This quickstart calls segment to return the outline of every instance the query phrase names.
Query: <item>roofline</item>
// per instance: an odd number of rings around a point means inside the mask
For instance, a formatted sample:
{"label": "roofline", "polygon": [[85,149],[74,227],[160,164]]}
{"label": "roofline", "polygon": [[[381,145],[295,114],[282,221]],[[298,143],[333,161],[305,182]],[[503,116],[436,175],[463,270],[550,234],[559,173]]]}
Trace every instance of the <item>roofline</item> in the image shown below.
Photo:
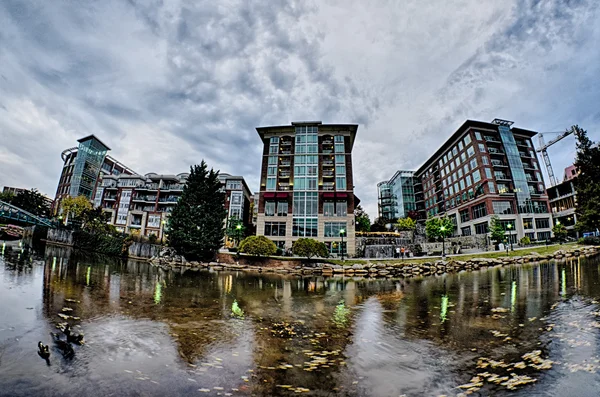
{"label": "roofline", "polygon": [[111,150],[110,148],[93,134],[86,136],[77,140],[80,143],[90,139],[94,139],[96,140],[104,146],[107,150]]}
{"label": "roofline", "polygon": [[320,127],[342,127],[346,128],[350,130],[351,138],[351,144],[350,149],[352,150],[354,143],[359,124],[324,124],[320,121],[304,121],[302,122],[291,122],[291,124],[287,125],[272,126],[256,127],[256,130],[260,137],[263,142],[265,133],[271,130],[290,128],[293,128],[298,125],[317,125]]}
{"label": "roofline", "polygon": [[[473,127],[477,128],[497,130],[499,125],[494,123],[467,119],[438,149],[435,153],[430,156],[423,165],[422,165],[415,171],[415,175],[419,175],[423,173],[426,168],[430,166],[430,164],[443,154],[454,142],[460,136],[468,129]],[[515,127],[510,130],[514,133],[531,137],[537,135],[536,131]]]}

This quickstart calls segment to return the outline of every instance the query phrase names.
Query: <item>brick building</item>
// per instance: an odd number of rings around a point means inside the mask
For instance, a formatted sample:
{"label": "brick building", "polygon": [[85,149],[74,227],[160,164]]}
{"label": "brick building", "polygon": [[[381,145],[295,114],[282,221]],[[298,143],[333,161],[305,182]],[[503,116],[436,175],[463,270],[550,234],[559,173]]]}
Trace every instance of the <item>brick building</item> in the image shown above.
{"label": "brick building", "polygon": [[[332,254],[339,254],[342,248],[345,254],[353,255],[355,251],[355,242],[354,209],[358,202],[354,192],[351,154],[358,126],[353,124],[323,124],[319,122],[294,122],[289,125],[256,128],[264,146],[261,171],[261,184],[257,202],[258,210],[256,218],[257,234],[266,236],[275,242],[281,249],[290,249],[294,240],[303,237],[309,237],[324,242]],[[344,242],[342,247],[340,231],[343,231]]]}

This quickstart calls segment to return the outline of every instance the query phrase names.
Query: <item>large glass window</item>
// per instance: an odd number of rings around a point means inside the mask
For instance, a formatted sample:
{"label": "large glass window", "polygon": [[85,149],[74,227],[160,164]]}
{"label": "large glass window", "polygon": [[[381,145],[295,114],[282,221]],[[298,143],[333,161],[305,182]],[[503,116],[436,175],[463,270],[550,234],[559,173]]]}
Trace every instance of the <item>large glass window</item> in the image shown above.
{"label": "large glass window", "polygon": [[486,178],[488,179],[492,179],[492,174],[491,169],[486,167],[485,169],[484,167]]}
{"label": "large glass window", "polygon": [[485,203],[481,203],[472,207],[472,219],[476,219],[487,215],[487,209]]}
{"label": "large glass window", "polygon": [[486,152],[486,148],[484,144],[483,143],[479,143],[478,145],[479,151],[480,153],[484,153]]}
{"label": "large glass window", "polygon": [[277,203],[277,215],[280,216],[287,216],[288,210],[288,202],[281,202],[281,201]]}
{"label": "large glass window", "polygon": [[339,237],[341,232],[339,231],[344,230],[344,235],[345,237],[347,233],[346,222],[325,222],[324,227],[324,233],[325,237]]}
{"label": "large glass window", "polygon": [[347,190],[346,182],[346,178],[345,176],[341,177],[342,176],[336,176],[336,190],[340,191]]}
{"label": "large glass window", "polygon": [[488,183],[488,187],[489,193],[493,194],[497,193],[496,192],[495,186],[493,182],[489,181]]}
{"label": "large glass window", "polygon": [[277,174],[277,166],[269,166],[268,169],[267,175],[270,176],[276,176]]}
{"label": "large glass window", "polygon": [[347,216],[347,204],[344,200],[344,202],[337,202],[336,205],[336,216],[340,217],[344,217]]}
{"label": "large glass window", "polygon": [[470,226],[466,226],[461,228],[461,232],[462,236],[470,236],[471,234],[471,228]]}
{"label": "large glass window", "polygon": [[484,223],[475,224],[475,234],[487,234],[488,232],[488,222],[484,222]]}
{"label": "large glass window", "polygon": [[278,157],[276,156],[269,156],[268,159],[268,164],[271,165],[277,165],[277,163]]}
{"label": "large glass window", "polygon": [[318,220],[315,218],[293,218],[293,236],[302,237],[317,237],[317,232]]}
{"label": "large glass window", "polygon": [[335,156],[335,163],[338,164],[345,164],[345,155],[341,155],[337,154]]}
{"label": "large glass window", "polygon": [[275,209],[276,203],[273,201],[266,201],[265,204],[265,211],[264,209],[265,216],[275,216]]}
{"label": "large glass window", "polygon": [[466,210],[462,210],[459,212],[460,218],[462,223],[467,222],[470,220],[469,211],[468,209],[464,209]]}
{"label": "large glass window", "polygon": [[286,234],[286,223],[284,222],[265,222],[264,235],[267,236],[285,236]]}
{"label": "large glass window", "polygon": [[268,177],[267,180],[266,186],[266,190],[271,191],[276,190],[276,178],[274,177]]}
{"label": "large glass window", "polygon": [[294,192],[293,211],[293,216],[312,216],[316,217],[318,214],[318,192]]}
{"label": "large glass window", "polygon": [[335,203],[332,201],[327,201],[323,203],[323,215],[326,216],[334,216],[335,214]]}
{"label": "large glass window", "polygon": [[480,181],[481,179],[481,175],[479,170],[475,170],[472,174],[473,182],[476,183]]}
{"label": "large glass window", "polygon": [[512,203],[509,201],[493,201],[492,205],[493,205],[494,214],[513,214],[514,212],[512,207]]}
{"label": "large glass window", "polygon": [[536,229],[539,229],[550,228],[550,223],[549,218],[542,218],[540,219],[535,219]]}
{"label": "large glass window", "polygon": [[468,157],[470,157],[474,155],[475,153],[474,148],[472,146],[468,146],[467,149],[467,153]]}
{"label": "large glass window", "polygon": [[471,143],[471,139],[470,135],[466,135],[464,139],[465,145],[466,146]]}
{"label": "large glass window", "polygon": [[524,218],[523,221],[523,225],[524,229],[533,229],[533,219],[531,218]]}

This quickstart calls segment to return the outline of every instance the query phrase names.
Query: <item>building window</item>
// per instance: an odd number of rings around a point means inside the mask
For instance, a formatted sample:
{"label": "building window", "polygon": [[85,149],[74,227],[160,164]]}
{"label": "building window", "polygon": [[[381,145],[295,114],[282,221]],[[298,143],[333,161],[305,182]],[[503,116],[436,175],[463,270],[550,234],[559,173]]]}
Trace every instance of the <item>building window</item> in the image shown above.
{"label": "building window", "polygon": [[475,132],[475,138],[478,140],[482,140],[482,136],[481,136],[480,132],[476,131]]}
{"label": "building window", "polygon": [[550,228],[550,225],[549,218],[543,218],[539,219],[535,219],[536,230],[537,229],[543,229]]}
{"label": "building window", "polygon": [[536,213],[549,213],[547,203],[543,201],[534,201],[532,202],[533,206],[533,212]]}
{"label": "building window", "polygon": [[264,235],[267,236],[285,236],[286,234],[286,223],[284,222],[265,222]]}
{"label": "building window", "polygon": [[509,201],[494,201],[492,202],[494,214],[513,214],[514,212],[512,208],[512,203]]}
{"label": "building window", "polygon": [[531,241],[534,241],[535,239],[535,233],[531,232],[527,232],[529,233],[525,233],[525,236],[530,238]]}
{"label": "building window", "polygon": [[503,184],[498,184],[498,191],[500,194],[509,193],[509,190],[507,185]]}
{"label": "building window", "polygon": [[484,167],[485,174],[487,179],[492,179],[492,174],[491,169],[486,167],[485,169]]}
{"label": "building window", "polygon": [[[533,219],[531,218],[524,218],[523,221],[523,225],[524,229],[533,229]],[[529,238],[534,238],[532,237],[531,237]]]}
{"label": "building window", "polygon": [[324,236],[327,237],[339,237],[340,235],[340,230],[344,230],[345,232],[344,237],[347,233],[346,222],[325,222],[324,229]]}
{"label": "building window", "polygon": [[465,162],[467,159],[466,153],[464,152],[462,152],[460,156],[460,158],[461,162]]}
{"label": "building window", "polygon": [[475,153],[474,148],[472,146],[468,146],[467,149],[467,153],[468,157],[470,157],[474,155]]}
{"label": "building window", "polygon": [[231,198],[231,204],[236,205],[240,205],[242,201],[242,197],[241,193],[237,192],[236,193],[232,193]]}
{"label": "building window", "polygon": [[487,234],[488,232],[488,223],[486,222],[483,223],[475,224],[475,234]]}
{"label": "building window", "polygon": [[336,190],[338,191],[342,191],[347,190],[346,181],[346,177],[344,176],[336,176]]}
{"label": "building window", "polygon": [[345,155],[341,155],[337,154],[335,156],[335,164],[345,164]]}
{"label": "building window", "polygon": [[471,140],[470,135],[466,135],[464,139],[465,146],[466,146],[471,143]]}
{"label": "building window", "polygon": [[539,232],[537,233],[538,239],[539,241],[548,240],[551,238],[551,232]]}
{"label": "building window", "polygon": [[316,218],[293,218],[293,236],[302,237],[317,237],[317,233],[318,221]]}
{"label": "building window", "polygon": [[241,208],[237,207],[233,207],[231,208],[230,209],[230,213],[229,215],[230,217],[240,219],[241,217]]}
{"label": "building window", "polygon": [[463,149],[463,142],[461,141],[458,142],[458,147],[459,151],[462,151]]}
{"label": "building window", "polygon": [[488,189],[490,194],[495,194],[496,192],[495,186],[493,182],[489,181],[491,182],[488,182]]}
{"label": "building window", "polygon": [[484,153],[486,152],[486,148],[484,144],[483,143],[479,143],[478,145],[479,151],[480,153]]}
{"label": "building window", "polygon": [[346,174],[346,169],[345,165],[337,165],[336,168],[336,175],[343,176],[347,175]]}
{"label": "building window", "polygon": [[279,143],[279,137],[271,137],[270,140],[270,145],[278,145]]}
{"label": "building window", "polygon": [[277,165],[278,157],[276,156],[269,156],[268,159],[268,165]]}
{"label": "building window", "polygon": [[148,220],[148,227],[160,228],[161,216],[159,215],[149,215]]}
{"label": "building window", "polygon": [[472,207],[472,219],[476,219],[487,215],[487,209],[485,203],[481,203]]}
{"label": "building window", "polygon": [[324,202],[323,207],[323,215],[326,216],[334,216],[335,214],[335,203],[330,201],[326,201],[328,202]]}
{"label": "building window", "polygon": [[344,142],[344,137],[342,136],[335,136],[334,139],[334,152],[337,153],[345,153]]}
{"label": "building window", "polygon": [[270,146],[269,149],[269,153],[272,154],[277,154],[278,152],[278,146]]}
{"label": "building window", "polygon": [[276,190],[276,178],[274,177],[268,177],[267,180],[266,186],[266,190],[271,191]]}
{"label": "building window", "polygon": [[489,158],[486,156],[482,156],[482,163],[485,165],[489,165]]}
{"label": "building window", "polygon": [[461,223],[468,222],[470,219],[469,215],[469,211],[467,208],[466,210],[462,210],[459,212],[461,221]]}
{"label": "building window", "polygon": [[265,211],[264,209],[265,216],[275,216],[275,209],[276,203],[273,201],[268,201],[266,202],[265,203]]}
{"label": "building window", "polygon": [[461,228],[461,232],[462,236],[470,236],[471,234],[471,228],[470,226],[466,226]]}
{"label": "building window", "polygon": [[344,217],[347,216],[347,204],[344,200],[343,202],[337,202],[336,205],[336,216],[340,217]]}
{"label": "building window", "polygon": [[277,205],[277,216],[287,216],[288,210],[288,203],[286,202],[278,202]]}
{"label": "building window", "polygon": [[318,214],[318,192],[294,192],[293,211],[293,216],[312,216],[316,217]]}
{"label": "building window", "polygon": [[475,170],[472,174],[473,182],[476,183],[480,181],[481,179],[480,171],[479,170]]}
{"label": "building window", "polygon": [[269,166],[267,170],[268,170],[267,175],[270,176],[276,176],[277,174],[277,167],[275,166]]}
{"label": "building window", "polygon": [[460,186],[460,190],[464,190],[465,188],[464,180],[462,178],[459,182]]}

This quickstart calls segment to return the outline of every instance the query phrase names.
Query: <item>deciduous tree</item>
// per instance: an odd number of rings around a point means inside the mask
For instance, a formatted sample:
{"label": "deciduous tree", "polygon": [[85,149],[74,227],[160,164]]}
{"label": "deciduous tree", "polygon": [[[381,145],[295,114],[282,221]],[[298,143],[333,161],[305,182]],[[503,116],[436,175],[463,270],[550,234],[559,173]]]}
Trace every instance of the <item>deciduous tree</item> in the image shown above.
{"label": "deciduous tree", "polygon": [[404,218],[399,218],[396,222],[395,227],[396,227],[398,231],[411,231],[415,229],[416,227],[416,221],[408,217]]}
{"label": "deciduous tree", "polygon": [[427,219],[425,226],[426,230],[426,234],[429,239],[436,239],[442,237],[448,237],[452,235],[454,231],[455,226],[451,219],[447,217],[441,218],[435,217]]}
{"label": "deciduous tree", "polygon": [[505,229],[501,223],[499,217],[494,215],[491,219],[490,224],[490,239],[498,244],[505,240]]}
{"label": "deciduous tree", "polygon": [[369,232],[371,225],[369,216],[359,204],[354,211],[355,221],[355,228],[357,232]]}

